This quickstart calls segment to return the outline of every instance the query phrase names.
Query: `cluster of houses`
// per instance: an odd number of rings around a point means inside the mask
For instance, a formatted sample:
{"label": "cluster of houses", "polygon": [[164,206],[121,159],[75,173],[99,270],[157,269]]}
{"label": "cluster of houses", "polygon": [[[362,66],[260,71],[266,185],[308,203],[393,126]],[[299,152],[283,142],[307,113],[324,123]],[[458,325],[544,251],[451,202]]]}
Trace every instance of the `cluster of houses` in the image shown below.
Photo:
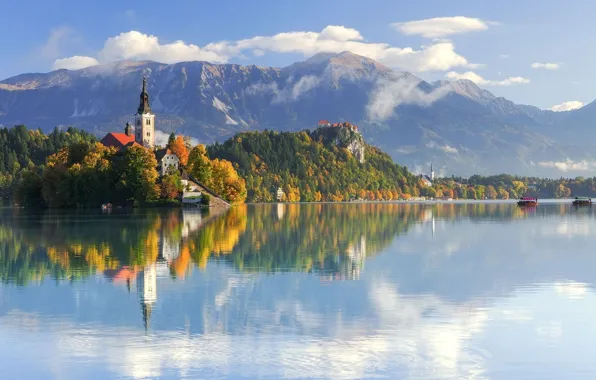
{"label": "cluster of houses", "polygon": [[[143,77],[142,90],[140,96],[140,102],[135,115],[135,124],[134,126],[127,122],[123,133],[109,132],[100,142],[107,147],[113,147],[120,151],[124,151],[132,147],[142,147],[154,152],[158,164],[157,169],[160,176],[164,176],[171,170],[181,170],[179,157],[168,148],[161,148],[157,149],[155,145],[155,115],[152,111],[150,105],[146,79]],[[182,183],[184,187],[182,198],[183,203],[199,203],[201,194],[204,189],[195,181],[190,178],[186,172],[182,171]]]}

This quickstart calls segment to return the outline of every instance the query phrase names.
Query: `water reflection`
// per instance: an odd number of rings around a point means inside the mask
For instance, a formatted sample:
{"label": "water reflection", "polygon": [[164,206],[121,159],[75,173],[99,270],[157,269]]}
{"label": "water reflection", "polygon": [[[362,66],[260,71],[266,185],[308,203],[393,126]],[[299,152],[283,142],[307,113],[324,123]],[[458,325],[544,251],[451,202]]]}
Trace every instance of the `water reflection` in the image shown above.
{"label": "water reflection", "polygon": [[49,213],[32,216],[17,210],[4,211],[0,222],[0,352],[6,359],[6,373],[35,378],[73,377],[104,378],[119,376],[130,378],[314,378],[337,379],[368,378],[497,378],[594,378],[590,340],[596,337],[594,283],[594,214],[591,208],[575,209],[563,204],[543,205],[529,212],[511,204],[486,204],[403,205],[391,204],[242,206],[217,215],[189,210],[147,211],[128,214]]}

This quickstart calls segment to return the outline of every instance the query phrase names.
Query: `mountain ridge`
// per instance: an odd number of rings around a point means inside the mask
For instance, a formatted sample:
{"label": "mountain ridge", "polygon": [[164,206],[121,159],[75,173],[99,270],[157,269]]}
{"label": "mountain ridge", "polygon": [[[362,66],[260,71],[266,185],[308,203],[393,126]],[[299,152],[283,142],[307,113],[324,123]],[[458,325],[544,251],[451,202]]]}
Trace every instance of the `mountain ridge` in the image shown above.
{"label": "mountain ridge", "polygon": [[164,135],[174,132],[187,134],[204,142],[222,141],[238,132],[263,129],[296,130],[313,127],[319,119],[346,121],[358,124],[367,140],[390,153],[396,161],[420,172],[432,161],[443,174],[469,175],[505,172],[554,176],[561,174],[551,162],[592,161],[592,146],[583,141],[578,144],[569,135],[569,120],[582,129],[589,128],[596,108],[590,104],[581,109],[560,113],[519,104],[493,94],[469,80],[427,82],[411,73],[391,69],[371,59],[348,52],[319,53],[306,60],[281,68],[254,65],[220,64],[198,61],[164,64],[152,61],[122,61],[75,70],[59,70],[46,73],[22,74],[0,81],[0,123],[6,126],[25,124],[33,128],[52,129],[56,126],[76,126],[99,135],[121,129],[134,112],[142,77],[147,77],[152,108],[157,115],[157,126]]}

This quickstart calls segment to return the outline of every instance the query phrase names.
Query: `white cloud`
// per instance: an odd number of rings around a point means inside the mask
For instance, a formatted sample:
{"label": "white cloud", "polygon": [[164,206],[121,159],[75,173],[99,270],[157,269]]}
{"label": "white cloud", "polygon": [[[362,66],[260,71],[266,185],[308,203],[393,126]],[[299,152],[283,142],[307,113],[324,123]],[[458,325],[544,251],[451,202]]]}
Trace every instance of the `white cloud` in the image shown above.
{"label": "white cloud", "polygon": [[68,58],[56,59],[53,64],[52,69],[53,70],[63,69],[74,70],[80,69],[100,64],[98,60],[92,57],[82,56],[73,56]]}
{"label": "white cloud", "polygon": [[65,26],[61,26],[52,30],[48,39],[45,43],[41,48],[40,52],[43,57],[53,59],[63,54],[62,50],[63,51],[66,46],[80,40],[80,39],[76,34],[71,28]]}
{"label": "white cloud", "polygon": [[422,106],[428,106],[448,93],[452,90],[445,86],[440,87],[428,93],[421,90],[418,86],[420,82],[414,78],[408,77],[401,77],[391,81],[385,80],[377,82],[376,86],[370,94],[367,110],[368,117],[373,120],[384,120],[394,115],[395,108],[402,104],[414,104]]}
{"label": "white cloud", "polygon": [[472,18],[460,16],[454,17],[443,17],[427,19],[422,20],[391,24],[391,26],[406,35],[420,35],[427,38],[438,38],[452,35],[484,30],[488,29],[490,23],[477,18]]}
{"label": "white cloud", "polygon": [[492,86],[508,86],[518,84],[525,84],[530,83],[530,80],[526,78],[518,76],[514,77],[509,77],[505,79],[501,80],[488,80],[473,72],[469,71],[464,73],[450,72],[446,74],[446,78],[453,80],[467,79],[479,85]]}
{"label": "white cloud", "polygon": [[584,160],[580,161],[575,161],[568,159],[564,161],[555,161],[539,162],[539,165],[545,167],[556,168],[564,172],[571,171],[585,171],[592,170],[596,169],[596,162]]}
{"label": "white cloud", "polygon": [[445,145],[441,147],[440,148],[440,149],[448,153],[456,153],[458,152],[457,148],[453,147],[449,145]]}
{"label": "white cloud", "polygon": [[499,57],[503,59],[507,59],[510,58],[510,55],[506,54],[500,54]]}
{"label": "white cloud", "polygon": [[324,40],[344,41],[348,41],[363,40],[364,39],[360,33],[360,32],[355,29],[351,28],[347,28],[343,26],[339,26],[329,25],[322,30],[318,38]]}
{"label": "white cloud", "polygon": [[169,139],[170,133],[167,133],[157,129],[155,131],[155,144],[161,146],[166,146]]}
{"label": "white cloud", "polygon": [[415,72],[448,70],[455,67],[465,67],[472,68],[478,66],[468,62],[466,58],[456,53],[454,44],[449,41],[436,42],[416,50],[410,47],[400,48],[384,43],[371,43],[365,41],[359,31],[342,26],[332,26],[324,27],[321,32],[301,31],[287,32],[269,36],[259,36],[237,41],[222,41],[208,44],[202,47],[181,40],[169,43],[162,43],[157,36],[145,34],[138,31],[129,31],[107,39],[102,50],[97,55],[98,60],[103,63],[120,60],[152,60],[165,63],[199,60],[222,63],[234,57],[243,57],[246,50],[258,56],[267,52],[280,53],[292,53],[310,56],[320,52],[338,53],[348,51],[377,60],[387,65]]}
{"label": "white cloud", "polygon": [[255,95],[258,94],[272,94],[273,96],[271,103],[273,104],[284,103],[298,100],[303,95],[318,86],[322,82],[324,78],[320,78],[312,75],[307,75],[300,78],[297,82],[293,82],[294,78],[289,78],[285,87],[280,88],[276,82],[267,84],[257,83],[252,85],[246,90],[247,94]]}
{"label": "white cloud", "polygon": [[559,63],[543,63],[535,62],[530,66],[534,69],[538,69],[555,70],[559,69],[560,65]]}
{"label": "white cloud", "polygon": [[428,148],[441,150],[446,153],[458,153],[458,149],[454,147],[447,144],[443,145],[439,145],[434,141],[430,141],[432,142],[426,144],[427,149]]}
{"label": "white cloud", "polygon": [[192,44],[188,44],[180,40],[169,43],[161,44],[156,36],[144,34],[137,31],[131,31],[107,39],[102,50],[99,54],[99,57],[102,62],[133,59],[138,60],[153,60],[165,63],[172,63],[184,61],[199,60],[204,60],[214,62],[225,62],[226,58],[222,56],[217,52],[209,49],[203,49],[196,45]]}
{"label": "white cloud", "polygon": [[579,101],[567,101],[562,103],[555,105],[550,108],[551,111],[558,112],[570,111],[571,110],[578,109],[584,106],[584,103]]}

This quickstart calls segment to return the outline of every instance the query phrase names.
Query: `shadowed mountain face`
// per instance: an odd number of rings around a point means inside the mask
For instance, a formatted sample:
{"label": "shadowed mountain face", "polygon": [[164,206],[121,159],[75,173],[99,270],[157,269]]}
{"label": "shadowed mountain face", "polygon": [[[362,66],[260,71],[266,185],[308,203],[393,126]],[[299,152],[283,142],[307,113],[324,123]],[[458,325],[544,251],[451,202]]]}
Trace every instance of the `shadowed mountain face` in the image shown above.
{"label": "shadowed mountain face", "polygon": [[[577,111],[556,113],[514,103],[484,90],[467,80],[426,82],[409,73],[392,70],[368,58],[345,52],[338,54],[320,53],[307,60],[282,69],[256,66],[218,65],[202,62],[186,62],[169,65],[152,62],[121,62],[72,71],[60,70],[44,74],[23,74],[0,82],[0,123],[9,126],[21,124],[46,130],[62,125],[73,125],[99,134],[120,130],[135,112],[142,77],[147,76],[152,109],[158,116],[157,125],[165,137],[173,131],[190,135],[206,143],[223,140],[240,131],[255,129],[296,130],[314,127],[318,120],[349,121],[359,125],[368,143],[378,146],[392,155],[398,163],[407,165],[415,171],[425,170],[432,160],[441,174],[508,173],[548,176],[586,175],[585,168],[591,165],[596,144],[577,137],[591,126],[596,107],[591,104]],[[567,173],[560,172],[561,163],[566,163]]]}

